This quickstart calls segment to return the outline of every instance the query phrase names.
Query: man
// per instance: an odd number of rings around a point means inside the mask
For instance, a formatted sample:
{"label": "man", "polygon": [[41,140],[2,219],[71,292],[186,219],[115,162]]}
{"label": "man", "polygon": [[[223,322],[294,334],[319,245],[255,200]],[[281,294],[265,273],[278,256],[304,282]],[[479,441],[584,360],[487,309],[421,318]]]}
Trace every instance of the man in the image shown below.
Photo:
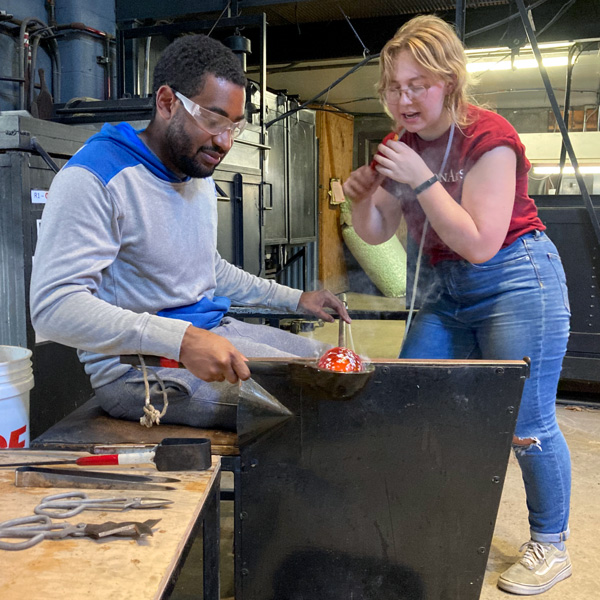
{"label": "man", "polygon": [[135,131],[129,124],[106,125],[67,164],[53,180],[40,231],[31,283],[31,313],[35,330],[44,337],[77,348],[101,405],[114,417],[137,420],[142,414],[145,395],[143,375],[119,361],[118,354],[151,354],[181,361],[187,369],[159,369],[151,378],[150,398],[155,406],[162,404],[161,379],[170,402],[164,421],[204,427],[234,427],[238,380],[251,376],[243,356],[316,356],[326,350],[323,344],[273,328],[247,324],[224,316],[232,300],[242,305],[262,305],[309,312],[330,322],[334,319],[322,309],[329,306],[350,321],[343,304],[330,291],[301,292],[252,275],[225,262],[216,251],[217,217],[215,185],[211,176],[243,128],[246,78],[235,55],[220,43],[200,34],[179,38],[163,52],[154,70],[155,104],[151,122],[144,131]]}

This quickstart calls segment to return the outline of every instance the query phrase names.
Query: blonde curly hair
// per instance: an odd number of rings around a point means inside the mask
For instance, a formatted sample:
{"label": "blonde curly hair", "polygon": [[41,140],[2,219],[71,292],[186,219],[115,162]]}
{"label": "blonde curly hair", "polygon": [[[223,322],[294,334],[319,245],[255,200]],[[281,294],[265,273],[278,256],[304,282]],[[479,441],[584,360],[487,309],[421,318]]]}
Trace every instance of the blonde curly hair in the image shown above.
{"label": "blonde curly hair", "polygon": [[452,26],[438,17],[431,15],[422,15],[413,18],[402,26],[386,44],[381,52],[379,60],[380,70],[380,77],[377,89],[380,99],[386,110],[391,115],[385,99],[385,92],[392,82],[396,58],[401,51],[408,51],[417,63],[422,67],[435,79],[451,84],[451,90],[444,99],[445,106],[457,126],[462,127],[469,123],[467,117],[469,78],[466,66],[467,61],[463,46]]}

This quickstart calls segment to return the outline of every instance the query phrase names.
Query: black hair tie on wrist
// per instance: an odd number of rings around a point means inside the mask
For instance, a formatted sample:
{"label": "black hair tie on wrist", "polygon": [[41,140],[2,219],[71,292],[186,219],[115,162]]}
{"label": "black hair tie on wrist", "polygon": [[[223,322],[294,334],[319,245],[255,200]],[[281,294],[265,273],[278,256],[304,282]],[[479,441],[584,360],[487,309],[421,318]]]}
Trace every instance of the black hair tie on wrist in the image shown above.
{"label": "black hair tie on wrist", "polygon": [[439,181],[438,177],[435,173],[431,178],[427,180],[418,186],[414,188],[413,192],[414,191],[416,195],[417,195],[428,189],[430,187],[435,183]]}

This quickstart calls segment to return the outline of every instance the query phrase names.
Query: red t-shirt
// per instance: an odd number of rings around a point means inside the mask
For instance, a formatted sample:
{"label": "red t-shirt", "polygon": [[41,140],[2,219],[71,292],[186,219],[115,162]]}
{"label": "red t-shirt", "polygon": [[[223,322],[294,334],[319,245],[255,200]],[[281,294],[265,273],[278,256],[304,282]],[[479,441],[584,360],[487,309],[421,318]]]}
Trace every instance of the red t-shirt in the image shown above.
{"label": "red t-shirt", "polygon": [[[464,177],[483,154],[499,146],[507,146],[513,149],[517,158],[515,200],[511,219],[506,237],[502,247],[508,246],[523,234],[535,230],[544,230],[545,227],[539,218],[534,201],[527,195],[528,173],[531,166],[525,154],[525,149],[512,125],[501,116],[491,111],[470,105],[468,114],[471,124],[461,129],[455,128],[454,137],[444,172],[439,173],[447,146],[450,130],[436,140],[428,141],[422,139],[415,133],[404,132],[400,139],[419,154],[431,170],[438,175],[446,191],[460,204]],[[409,232],[416,242],[420,243],[421,233],[425,219],[425,215],[410,186],[387,180],[384,184],[385,189],[400,199]],[[462,258],[445,245],[433,229],[429,227],[425,242],[424,251],[430,258],[432,264],[445,260],[461,260]],[[393,137],[393,133],[385,138],[384,142]]]}

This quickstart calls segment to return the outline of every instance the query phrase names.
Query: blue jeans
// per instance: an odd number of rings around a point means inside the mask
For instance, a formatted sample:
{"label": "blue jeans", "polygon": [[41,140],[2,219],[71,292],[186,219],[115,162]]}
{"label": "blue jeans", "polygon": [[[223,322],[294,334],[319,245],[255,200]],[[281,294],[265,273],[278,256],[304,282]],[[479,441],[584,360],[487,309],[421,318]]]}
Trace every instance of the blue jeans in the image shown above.
{"label": "blue jeans", "polygon": [[515,438],[534,441],[525,445],[512,445],[521,468],[527,497],[531,538],[539,542],[558,542],[567,539],[570,502],[571,472],[569,449],[557,423],[555,405],[556,391],[569,333],[570,311],[564,272],[556,247],[543,232],[535,231],[522,236],[487,262],[474,265],[466,261],[444,261],[435,266],[435,283],[416,316],[400,354],[400,358],[519,360],[527,356],[531,360],[530,377],[526,380],[516,426]]}

